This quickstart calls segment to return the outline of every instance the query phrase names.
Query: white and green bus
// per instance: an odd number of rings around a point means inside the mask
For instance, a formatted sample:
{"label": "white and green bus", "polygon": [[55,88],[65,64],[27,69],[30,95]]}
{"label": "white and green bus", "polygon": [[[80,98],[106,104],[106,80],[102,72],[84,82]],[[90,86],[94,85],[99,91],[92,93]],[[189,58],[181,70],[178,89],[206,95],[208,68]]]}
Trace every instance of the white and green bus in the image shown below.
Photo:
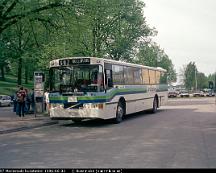
{"label": "white and green bus", "polygon": [[166,70],[159,68],[155,68],[141,65],[106,59],[91,57],[70,57],[68,58],[58,59],[50,61],[50,92],[49,96],[50,108],[50,118],[61,120],[70,119],[76,122],[85,119],[113,119],[116,123],[120,123],[126,114],[130,114],[146,110],[151,110],[154,114],[159,107],[167,102],[168,92],[168,87],[167,83]]}

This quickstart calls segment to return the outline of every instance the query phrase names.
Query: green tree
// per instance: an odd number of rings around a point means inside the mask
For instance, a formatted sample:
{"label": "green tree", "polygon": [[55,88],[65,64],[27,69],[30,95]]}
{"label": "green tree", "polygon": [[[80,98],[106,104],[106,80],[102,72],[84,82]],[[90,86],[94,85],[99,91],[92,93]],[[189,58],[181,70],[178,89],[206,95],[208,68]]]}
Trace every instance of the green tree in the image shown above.
{"label": "green tree", "polygon": [[167,69],[169,76],[169,81],[174,81],[176,77],[175,71],[171,60],[157,44],[151,42],[149,36],[155,36],[156,30],[149,27],[146,23],[143,11],[145,4],[140,0],[48,0],[33,0],[29,1],[23,0],[2,0],[0,3],[0,59],[0,67],[2,75],[4,77],[5,64],[11,64],[11,70],[17,74],[18,78],[18,83],[21,84],[22,76],[26,77],[24,82],[28,83],[28,79],[32,77],[33,71],[37,69],[46,70],[50,60],[63,57],[82,56],[93,56],[102,57],[133,62],[138,51],[138,62],[142,64],[153,66],[159,66]]}
{"label": "green tree", "polygon": [[190,90],[201,90],[208,87],[208,77],[206,77],[204,73],[198,71],[197,67],[196,66],[195,62],[190,62],[186,67],[184,71],[184,83],[186,88]]}
{"label": "green tree", "polygon": [[186,88],[190,90],[192,90],[196,88],[196,80],[195,78],[198,71],[197,72],[197,68],[195,62],[189,62],[191,63],[187,64],[184,74],[184,83]]}
{"label": "green tree", "polygon": [[81,0],[79,10],[72,14],[61,12],[64,19],[60,22],[62,27],[53,34],[48,44],[44,45],[41,64],[48,64],[45,62],[57,57],[74,56],[91,56],[104,57],[119,60],[132,61],[138,40],[145,38],[152,34],[152,29],[149,28],[146,23],[142,12],[143,12],[144,3],[140,1],[130,0],[91,0],[87,1]]}
{"label": "green tree", "polygon": [[14,25],[20,21],[21,20],[27,18],[31,18],[35,20],[38,20],[50,22],[49,18],[43,19],[45,13],[44,12],[42,16],[41,14],[42,12],[47,11],[51,9],[57,8],[61,8],[65,6],[66,2],[70,2],[68,1],[54,0],[45,1],[47,0],[33,0],[29,1],[23,0],[1,0],[0,3],[0,34],[8,28]]}
{"label": "green tree", "polygon": [[12,62],[16,61],[18,65],[17,68],[18,68],[16,74],[17,72],[18,79],[17,81],[19,85],[21,85],[22,77],[22,69],[25,69],[26,83],[28,82],[28,72],[29,74],[28,66],[28,62],[30,62],[26,56],[25,60],[26,59],[25,61],[23,60],[24,56],[28,52],[30,52],[35,48],[34,45],[37,44],[34,38],[34,32],[30,29],[32,28],[31,23],[27,20],[21,20],[15,24],[14,23],[14,27],[11,27],[7,28],[7,32],[2,32],[3,43],[8,46],[2,51],[5,52],[6,58],[11,62]]}
{"label": "green tree", "polygon": [[[216,91],[216,73],[212,73],[214,74],[209,74],[207,78],[207,82],[208,80],[207,84],[209,81],[212,81],[214,85],[215,93]],[[207,86],[207,88],[209,88],[209,84]]]}
{"label": "green tree", "polygon": [[3,42],[3,39],[1,35],[0,36],[0,75],[1,73],[0,78],[1,80],[5,80],[5,67],[9,64],[7,54],[10,52],[5,52],[5,51],[7,48],[8,44],[7,42]]}
{"label": "green tree", "polygon": [[197,77],[197,89],[200,90],[205,89],[203,88],[208,88],[208,79],[205,75],[204,73],[200,72],[198,72]]}
{"label": "green tree", "polygon": [[[48,1],[38,0],[27,1],[23,0],[10,0],[6,1],[4,0],[0,2],[0,39],[2,51],[1,52],[1,61],[0,66],[3,78],[4,78],[4,70],[3,66],[8,62],[5,60],[13,61],[17,61],[18,66],[17,67],[18,84],[21,84],[23,74],[22,69],[24,69],[25,73],[25,82],[28,83],[28,75],[32,68],[28,68],[29,65],[33,57],[31,52],[35,53],[37,49],[41,48],[43,44],[47,44],[47,35],[50,35],[50,31],[59,27],[58,22],[61,16],[58,11],[68,10],[73,8],[72,2],[70,3],[65,3],[65,1],[53,0]],[[25,56],[29,54],[31,56]]]}

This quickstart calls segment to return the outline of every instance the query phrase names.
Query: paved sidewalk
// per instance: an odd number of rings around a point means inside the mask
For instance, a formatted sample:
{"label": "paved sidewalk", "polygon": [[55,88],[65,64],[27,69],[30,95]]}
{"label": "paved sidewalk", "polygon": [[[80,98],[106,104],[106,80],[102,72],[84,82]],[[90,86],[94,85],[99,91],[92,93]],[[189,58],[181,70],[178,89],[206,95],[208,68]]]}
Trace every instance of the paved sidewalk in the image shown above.
{"label": "paved sidewalk", "polygon": [[58,122],[56,121],[51,120],[49,116],[47,115],[42,114],[38,114],[37,113],[36,118],[34,114],[26,114],[25,117],[20,117],[13,112],[12,113],[11,107],[1,107],[0,110],[0,134],[4,134],[18,131],[40,127],[55,124]]}

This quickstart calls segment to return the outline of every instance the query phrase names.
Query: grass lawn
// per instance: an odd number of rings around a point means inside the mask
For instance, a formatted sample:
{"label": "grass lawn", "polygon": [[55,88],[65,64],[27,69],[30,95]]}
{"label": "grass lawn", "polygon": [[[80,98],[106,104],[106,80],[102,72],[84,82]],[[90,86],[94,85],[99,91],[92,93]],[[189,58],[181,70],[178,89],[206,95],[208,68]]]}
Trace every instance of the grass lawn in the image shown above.
{"label": "grass lawn", "polygon": [[[17,86],[17,77],[11,75],[7,75],[5,76],[6,80],[5,81],[1,81],[0,79],[0,94],[9,95],[13,95],[16,90],[18,89]],[[33,87],[33,81],[29,81],[29,84],[24,84],[24,80],[22,80],[23,85],[21,85],[25,88],[32,89]]]}

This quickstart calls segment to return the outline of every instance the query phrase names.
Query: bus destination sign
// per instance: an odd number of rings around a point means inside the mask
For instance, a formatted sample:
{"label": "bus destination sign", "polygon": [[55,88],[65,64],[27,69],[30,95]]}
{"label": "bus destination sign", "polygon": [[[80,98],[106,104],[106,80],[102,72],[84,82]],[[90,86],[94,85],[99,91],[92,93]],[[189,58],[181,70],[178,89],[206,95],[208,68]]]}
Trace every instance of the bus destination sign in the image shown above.
{"label": "bus destination sign", "polygon": [[65,66],[79,64],[90,64],[90,58],[80,58],[78,59],[67,59],[59,60],[59,65],[61,66]]}

